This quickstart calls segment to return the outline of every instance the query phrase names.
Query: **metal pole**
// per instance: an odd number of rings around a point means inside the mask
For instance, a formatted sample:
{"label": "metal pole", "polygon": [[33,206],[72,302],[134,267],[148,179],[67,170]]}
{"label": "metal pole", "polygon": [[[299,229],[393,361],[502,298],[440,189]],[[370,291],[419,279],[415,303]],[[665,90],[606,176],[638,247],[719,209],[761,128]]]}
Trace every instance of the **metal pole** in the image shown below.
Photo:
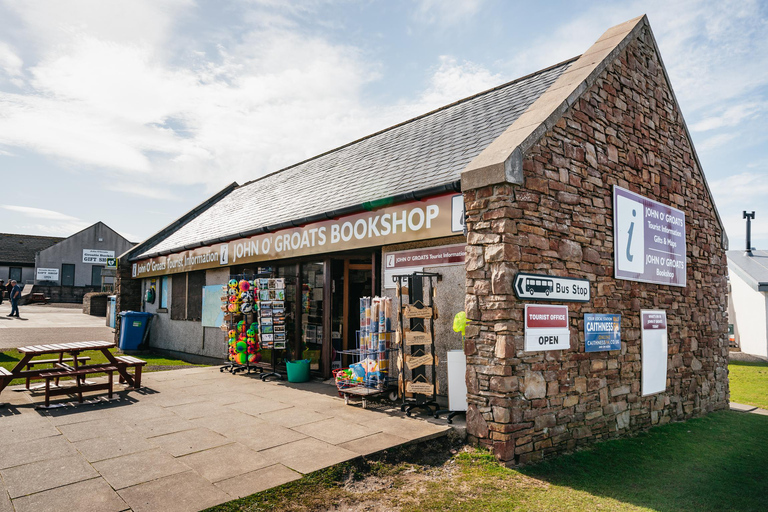
{"label": "metal pole", "polygon": [[746,229],[746,254],[750,256],[752,255],[751,232],[751,222],[755,217],[755,212],[748,213],[747,211],[743,211],[743,218],[747,220]]}

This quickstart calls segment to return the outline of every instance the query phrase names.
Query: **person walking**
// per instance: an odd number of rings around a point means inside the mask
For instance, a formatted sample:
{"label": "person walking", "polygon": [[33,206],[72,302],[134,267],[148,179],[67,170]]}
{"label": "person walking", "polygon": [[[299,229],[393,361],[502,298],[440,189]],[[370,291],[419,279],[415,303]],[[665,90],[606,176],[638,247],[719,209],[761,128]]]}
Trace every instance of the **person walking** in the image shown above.
{"label": "person walking", "polygon": [[5,287],[5,283],[3,279],[0,279],[0,305],[2,305],[4,298]]}
{"label": "person walking", "polygon": [[11,313],[7,316],[19,318],[19,313],[18,304],[21,297],[21,289],[15,280],[11,280],[12,289],[10,293],[11,309]]}

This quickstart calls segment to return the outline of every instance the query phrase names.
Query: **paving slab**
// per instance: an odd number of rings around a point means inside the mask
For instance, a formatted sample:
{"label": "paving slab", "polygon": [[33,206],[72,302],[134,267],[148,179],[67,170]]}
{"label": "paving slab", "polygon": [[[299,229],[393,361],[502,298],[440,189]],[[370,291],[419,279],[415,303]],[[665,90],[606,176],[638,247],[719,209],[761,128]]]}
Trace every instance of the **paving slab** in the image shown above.
{"label": "paving slab", "polygon": [[158,418],[137,423],[132,426],[133,430],[147,438],[151,438],[168,434],[175,433],[198,428],[197,424],[179,417],[174,414],[170,417]]}
{"label": "paving slab", "polygon": [[0,449],[0,469],[4,469],[16,466],[52,459],[70,456],[77,455],[78,453],[74,446],[62,435],[43,438],[32,442],[18,442],[5,445]]}
{"label": "paving slab", "polygon": [[315,422],[329,419],[330,417],[308,409],[306,408],[292,407],[287,409],[283,409],[261,414],[259,418],[270,423],[290,428]]}
{"label": "paving slab", "polygon": [[79,452],[91,463],[139,452],[150,450],[157,447],[156,443],[134,432],[126,432],[117,434],[107,437],[102,437],[74,443]]}
{"label": "paving slab", "polygon": [[732,402],[730,404],[730,409],[734,411],[741,412],[750,412],[756,409],[758,407],[749,405]]}
{"label": "paving slab", "polygon": [[751,411],[752,414],[756,414],[761,415],[768,416],[768,410],[760,408],[756,408],[755,410]]}
{"label": "paving slab", "polygon": [[258,451],[282,445],[306,438],[307,436],[297,431],[276,425],[269,424],[269,427],[253,432],[245,432],[230,435],[230,438],[245,445],[253,450]]}
{"label": "paving slab", "polygon": [[370,436],[357,439],[347,442],[339,444],[338,446],[345,449],[360,455],[368,455],[391,448],[405,444],[409,441],[404,438],[390,434],[384,433],[377,433]]}
{"label": "paving slab", "polygon": [[227,444],[232,442],[230,439],[210,430],[201,427],[193,429],[151,438],[153,441],[163,449],[172,455],[177,457]]}
{"label": "paving slab", "polygon": [[274,464],[278,461],[269,458],[262,453],[256,452],[239,443],[234,443],[191,454],[177,459],[190,467],[210,482],[216,482],[251,472],[264,467]]}
{"label": "paving slab", "polygon": [[237,435],[241,433],[256,433],[272,426],[268,423],[253,416],[234,410],[228,410],[216,416],[208,416],[191,420],[192,423],[199,427],[207,428],[226,436]]}
{"label": "paving slab", "polygon": [[106,460],[94,463],[93,466],[106,480],[114,489],[121,489],[176,474],[190,471],[191,468],[176,458],[160,449],[145,451]]}
{"label": "paving slab", "polygon": [[13,506],[12,506],[10,498],[4,488],[0,488],[0,512],[14,512]]}
{"label": "paving slab", "polygon": [[71,442],[75,443],[81,441],[134,431],[131,427],[121,422],[105,416],[103,419],[99,419],[83,422],[67,424],[58,426],[58,430]]}
{"label": "paving slab", "polygon": [[47,437],[60,435],[59,431],[45,419],[41,419],[41,421],[36,421],[17,423],[13,423],[7,426],[0,423],[0,447],[9,444],[25,441],[33,441]]}
{"label": "paving slab", "polygon": [[229,408],[255,416],[258,416],[262,414],[279,410],[291,408],[292,405],[262,397],[252,395],[247,397],[243,397],[242,401],[237,402],[227,405]]}
{"label": "paving slab", "polygon": [[194,512],[229,501],[231,497],[225,492],[216,487],[193,471],[173,475],[119,490],[118,493],[134,512]]}
{"label": "paving slab", "polygon": [[233,499],[240,498],[278,486],[302,478],[301,474],[286,467],[281,464],[277,464],[229,479],[218,482],[213,485],[225,492]]}
{"label": "paving slab", "polygon": [[46,410],[44,413],[49,420],[51,424],[58,426],[85,422],[104,419],[109,416],[111,410],[125,407],[129,408],[136,404],[129,402],[123,404],[113,403],[79,404],[74,406],[67,406],[60,408]]}
{"label": "paving slab", "polygon": [[16,512],[35,512],[69,510],[80,512],[117,512],[127,510],[128,506],[112,488],[101,478],[95,478],[90,480],[76,483],[15,499],[13,502]]}
{"label": "paving slab", "polygon": [[357,453],[311,438],[307,438],[287,444],[268,449],[261,452],[265,457],[275,460],[288,467],[303,474],[307,474],[357,457]]}
{"label": "paving slab", "polygon": [[12,499],[22,496],[98,477],[99,475],[83,457],[78,455],[50,460],[46,460],[6,469],[0,471],[4,483]]}
{"label": "paving slab", "polygon": [[374,428],[336,418],[329,419],[294,427],[293,429],[306,435],[330,444],[336,445],[357,439],[367,437],[382,431],[380,429]]}
{"label": "paving slab", "polygon": [[170,407],[166,408],[180,417],[190,420],[210,416],[216,416],[228,411],[224,406],[205,401],[201,401],[192,403]]}
{"label": "paving slab", "polygon": [[133,404],[129,407],[116,407],[110,409],[110,418],[115,418],[130,426],[141,424],[147,421],[162,418],[168,418],[175,417],[173,411],[155,404],[148,404],[138,403]]}

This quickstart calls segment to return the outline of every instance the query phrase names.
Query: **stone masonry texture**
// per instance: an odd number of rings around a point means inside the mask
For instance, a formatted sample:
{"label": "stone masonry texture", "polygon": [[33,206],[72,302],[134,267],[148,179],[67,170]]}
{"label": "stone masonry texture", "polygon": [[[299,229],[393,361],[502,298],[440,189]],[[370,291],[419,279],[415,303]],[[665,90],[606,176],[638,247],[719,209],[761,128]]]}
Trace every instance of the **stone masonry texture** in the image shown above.
{"label": "stone masonry texture", "polygon": [[[686,134],[680,112],[667,82],[649,30],[646,26],[550,130],[524,156],[524,186],[500,184],[465,192],[468,232],[465,309],[470,320],[466,338],[468,402],[467,423],[471,440],[489,447],[499,459],[510,464],[523,464],[567,452],[594,442],[614,438],[673,421],[681,421],[727,407],[729,398],[726,299],[726,261],[721,228]],[[683,288],[614,279],[612,185],[618,185],[686,212],[687,286]],[[569,303],[571,349],[562,351],[524,352],[524,301],[515,298],[511,284],[517,271],[590,279],[592,299],[590,303]],[[666,392],[642,398],[640,309],[661,309],[667,311],[669,348]],[[583,315],[589,313],[621,313],[622,345],[621,351],[585,353]]]}

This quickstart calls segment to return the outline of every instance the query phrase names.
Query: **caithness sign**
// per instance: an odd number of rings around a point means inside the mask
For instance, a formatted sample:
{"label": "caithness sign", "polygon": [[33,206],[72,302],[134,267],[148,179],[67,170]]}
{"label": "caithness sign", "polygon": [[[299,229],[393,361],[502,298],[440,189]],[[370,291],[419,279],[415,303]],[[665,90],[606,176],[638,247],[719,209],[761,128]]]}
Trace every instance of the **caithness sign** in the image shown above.
{"label": "caithness sign", "polygon": [[615,277],[619,279],[686,287],[686,238],[685,215],[682,211],[634,193],[614,185],[613,195],[614,217],[614,245]]}

